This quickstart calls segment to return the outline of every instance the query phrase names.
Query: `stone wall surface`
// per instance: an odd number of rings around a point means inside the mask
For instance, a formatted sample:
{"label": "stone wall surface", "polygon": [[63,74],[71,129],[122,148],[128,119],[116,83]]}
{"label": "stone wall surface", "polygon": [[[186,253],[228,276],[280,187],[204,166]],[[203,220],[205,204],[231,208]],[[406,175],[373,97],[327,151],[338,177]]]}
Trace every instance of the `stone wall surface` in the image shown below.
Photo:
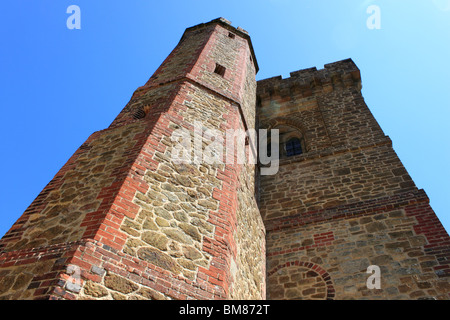
{"label": "stone wall surface", "polygon": [[262,216],[267,219],[289,215],[361,201],[416,189],[415,185],[390,145],[389,141],[381,144],[370,146],[366,148],[342,149],[338,152],[317,154],[315,158],[307,153],[303,155],[296,156],[291,159],[281,160],[278,173],[273,176],[262,176],[260,192],[261,210]]}
{"label": "stone wall surface", "polygon": [[[359,71],[350,59],[327,65],[321,71],[314,68],[293,72],[287,80],[277,77],[259,81],[257,90],[258,102],[257,114],[262,128],[279,129],[281,134],[302,137],[304,149],[302,154],[280,158],[277,175],[261,176],[259,180],[260,211],[266,227],[267,275],[267,297],[271,299],[450,299],[449,270],[450,238],[435,215],[424,192],[418,189],[393,149],[390,139],[386,137],[362,98]],[[367,268],[375,265],[381,269],[381,288],[369,289]]]}
{"label": "stone wall surface", "polygon": [[137,142],[134,138],[143,132],[143,127],[132,125],[94,133],[77,151],[44,189],[16,223],[12,227],[2,239],[0,245],[4,251],[18,250],[75,241],[92,235],[92,228],[96,226],[97,219],[104,215],[111,204],[111,196],[125,178],[126,171],[129,167],[130,156],[136,155],[136,148]]}
{"label": "stone wall surface", "polygon": [[[408,206],[397,210],[382,210],[367,214],[357,214],[351,218],[332,219],[313,224],[307,224],[293,228],[280,229],[270,233],[267,240],[268,252],[268,299],[323,299],[327,298],[342,299],[447,299],[450,286],[448,281],[448,259],[443,265],[441,257],[430,254],[430,248],[434,245],[430,235],[417,232],[419,227],[419,219],[412,214],[413,208]],[[366,284],[371,273],[367,273],[368,266],[377,265],[381,272],[381,285],[379,289],[369,289]],[[304,265],[300,271],[292,266],[300,262]],[[443,269],[447,269],[446,278]],[[291,267],[286,267],[289,263]]]}

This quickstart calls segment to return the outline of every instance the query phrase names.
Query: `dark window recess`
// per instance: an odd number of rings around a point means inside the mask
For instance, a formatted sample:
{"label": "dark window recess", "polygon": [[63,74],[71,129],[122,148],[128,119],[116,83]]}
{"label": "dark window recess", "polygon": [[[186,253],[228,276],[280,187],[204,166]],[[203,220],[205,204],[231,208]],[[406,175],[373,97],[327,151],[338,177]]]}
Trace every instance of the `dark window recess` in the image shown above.
{"label": "dark window recess", "polygon": [[234,34],[230,32],[229,31],[228,36],[232,39],[236,38],[235,37],[235,34]]}
{"label": "dark window recess", "polygon": [[226,68],[218,64],[217,63],[214,71],[214,73],[215,73],[223,77],[225,73]]}
{"label": "dark window recess", "polygon": [[287,156],[291,156],[298,155],[303,153],[300,139],[296,138],[292,138],[286,143],[285,147]]}

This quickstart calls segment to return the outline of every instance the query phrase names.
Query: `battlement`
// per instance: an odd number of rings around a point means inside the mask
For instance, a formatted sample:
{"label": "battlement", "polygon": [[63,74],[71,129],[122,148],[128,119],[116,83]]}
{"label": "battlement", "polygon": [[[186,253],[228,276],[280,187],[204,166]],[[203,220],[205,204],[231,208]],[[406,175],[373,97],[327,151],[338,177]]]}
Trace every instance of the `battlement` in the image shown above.
{"label": "battlement", "polygon": [[318,88],[330,88],[335,84],[342,83],[346,86],[356,85],[360,90],[361,86],[361,80],[360,71],[352,59],[348,59],[326,64],[323,69],[318,69],[314,67],[291,72],[290,77],[284,79],[280,76],[273,77],[261,80],[257,82],[257,90],[258,94],[269,93],[274,93],[274,91],[288,89],[293,87],[310,89],[315,87]]}

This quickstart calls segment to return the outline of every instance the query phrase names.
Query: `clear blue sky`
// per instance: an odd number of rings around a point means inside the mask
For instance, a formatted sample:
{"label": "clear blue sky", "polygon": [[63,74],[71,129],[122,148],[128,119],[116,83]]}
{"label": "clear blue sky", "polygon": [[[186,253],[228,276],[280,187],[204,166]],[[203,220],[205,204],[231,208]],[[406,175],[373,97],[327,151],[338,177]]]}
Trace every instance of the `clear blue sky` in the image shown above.
{"label": "clear blue sky", "polygon": [[[182,1],[102,0],[15,0],[3,2],[0,8],[0,103],[2,119],[1,131],[2,143],[0,163],[0,237],[4,234],[75,151],[95,131],[106,128],[125,105],[137,87],[143,85],[177,43],[186,28],[222,16],[232,21],[234,27],[240,26],[250,32],[260,68],[257,80],[279,75],[287,77],[291,71],[312,67],[322,68],[324,64],[352,57],[361,70],[365,100],[386,134],[391,137],[395,150],[418,187],[425,189],[438,216],[449,232],[450,228],[449,192],[450,170],[449,126],[450,108],[450,0],[413,1],[409,0],[349,1],[272,0],[244,1],[186,0]],[[81,30],[69,30],[66,26],[68,5],[78,5],[81,10]],[[370,5],[377,5],[381,12],[381,30],[369,30],[365,22],[370,16],[366,11]]]}

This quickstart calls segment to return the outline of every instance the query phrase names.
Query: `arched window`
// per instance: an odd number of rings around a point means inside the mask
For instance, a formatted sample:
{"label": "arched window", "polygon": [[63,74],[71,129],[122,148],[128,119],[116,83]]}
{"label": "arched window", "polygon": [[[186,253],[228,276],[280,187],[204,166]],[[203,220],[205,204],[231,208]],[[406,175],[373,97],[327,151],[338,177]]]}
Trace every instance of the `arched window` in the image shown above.
{"label": "arched window", "polygon": [[288,157],[291,156],[298,155],[303,153],[302,149],[301,140],[298,138],[292,138],[288,140],[285,145],[286,154]]}

